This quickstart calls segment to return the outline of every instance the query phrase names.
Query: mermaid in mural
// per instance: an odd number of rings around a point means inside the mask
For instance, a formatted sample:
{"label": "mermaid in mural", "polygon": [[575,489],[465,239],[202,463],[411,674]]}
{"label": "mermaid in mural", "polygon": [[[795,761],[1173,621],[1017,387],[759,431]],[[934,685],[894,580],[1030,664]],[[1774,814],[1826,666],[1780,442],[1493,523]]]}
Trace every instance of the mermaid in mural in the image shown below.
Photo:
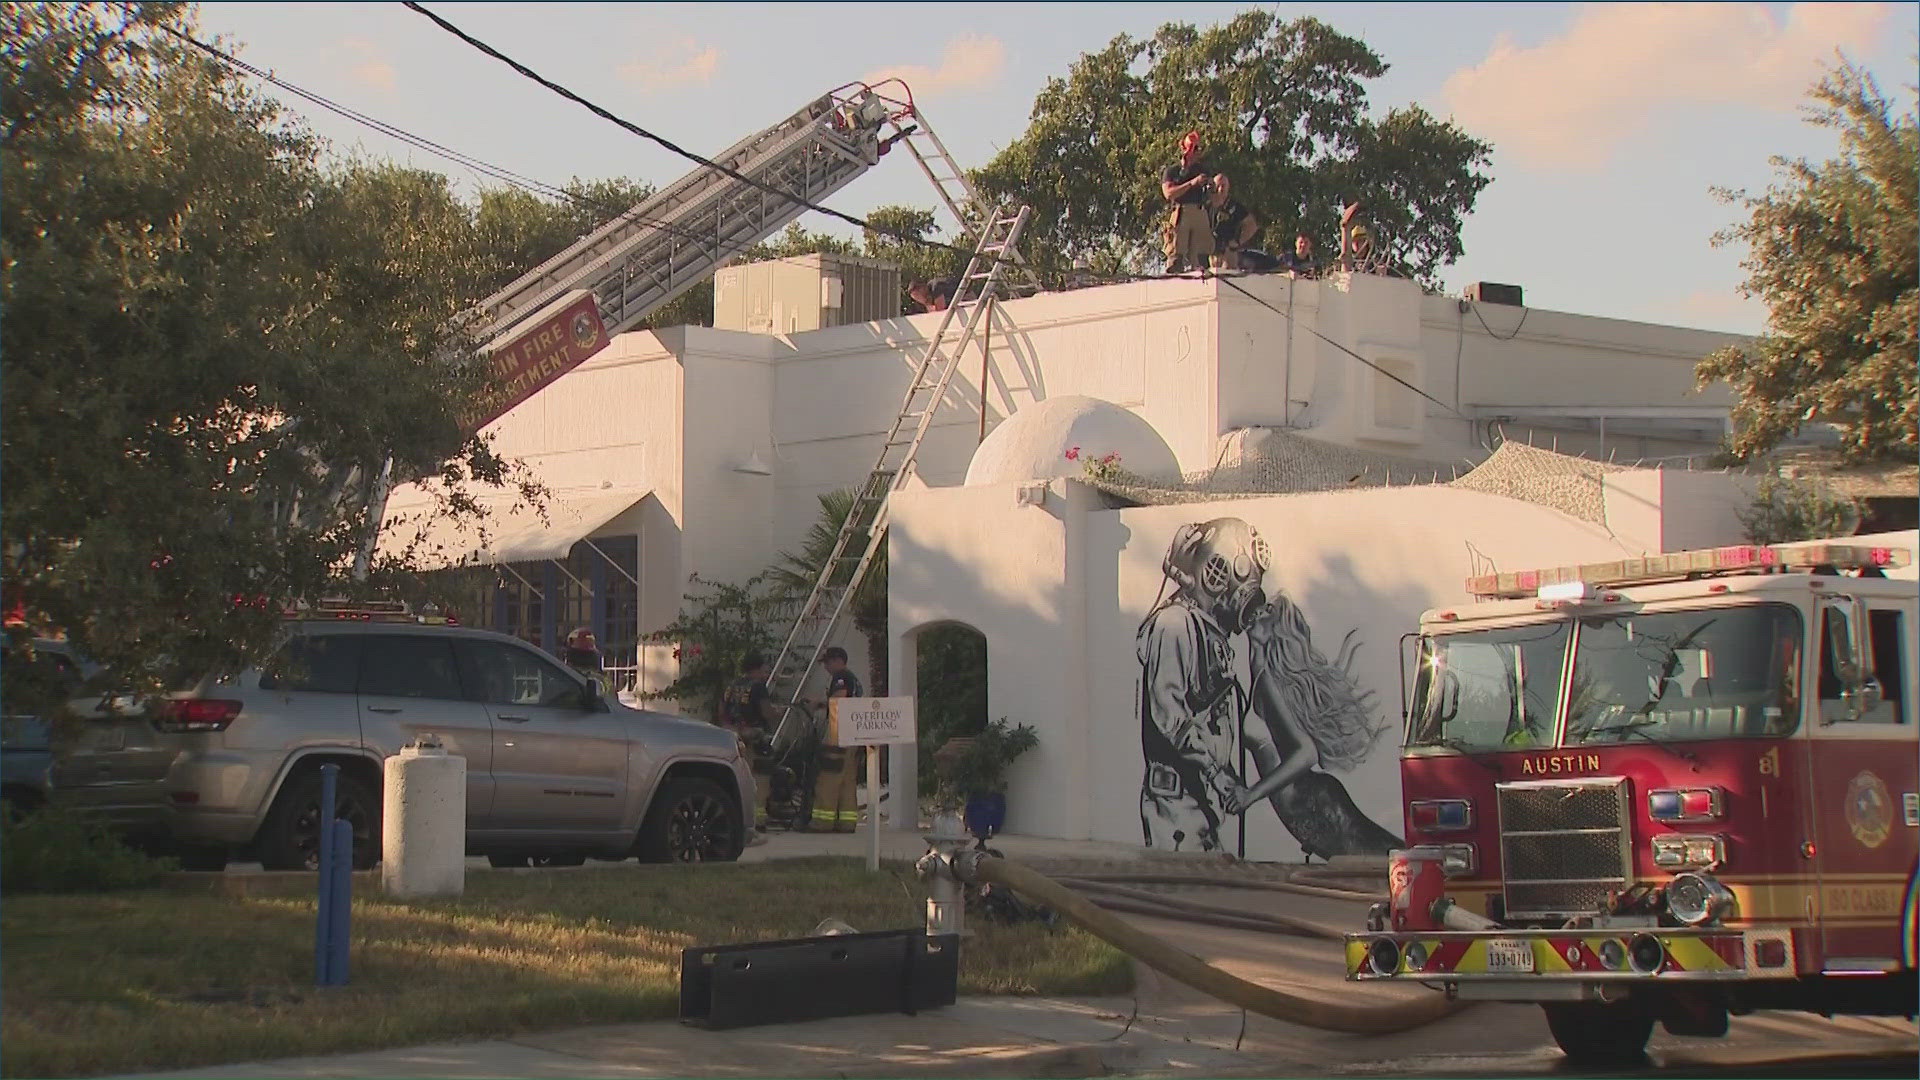
{"label": "mermaid in mural", "polygon": [[[1284,593],[1268,598],[1263,587],[1270,551],[1255,530],[1240,519],[1223,518],[1179,529],[1162,567],[1173,594],[1155,607],[1142,623],[1137,641],[1143,674],[1140,703],[1146,771],[1140,804],[1148,847],[1218,849],[1222,820],[1266,800],[1307,855],[1382,854],[1402,842],[1359,811],[1341,781],[1320,768],[1350,769],[1366,759],[1386,724],[1376,716],[1372,692],[1360,689],[1352,673],[1356,631],[1348,634],[1331,662],[1314,647],[1304,616]],[[1250,693],[1242,687],[1233,669],[1232,638],[1244,632],[1249,650]],[[1250,758],[1260,778],[1250,786],[1243,781],[1235,750]]]}

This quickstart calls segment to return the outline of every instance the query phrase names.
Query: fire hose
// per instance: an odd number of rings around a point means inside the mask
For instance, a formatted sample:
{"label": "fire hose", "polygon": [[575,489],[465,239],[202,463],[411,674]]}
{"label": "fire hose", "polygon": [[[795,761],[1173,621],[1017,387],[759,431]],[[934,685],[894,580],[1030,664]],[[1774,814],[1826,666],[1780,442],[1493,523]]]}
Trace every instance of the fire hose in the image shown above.
{"label": "fire hose", "polygon": [[[1047,906],[1144,964],[1200,992],[1263,1016],[1308,1027],[1352,1034],[1389,1034],[1424,1026],[1454,1013],[1464,1006],[1439,995],[1399,1005],[1355,1006],[1318,1001],[1234,976],[1132,925],[1098,903],[1029,868],[975,851],[958,851],[940,860],[960,883],[997,883]],[[1277,929],[1312,937],[1338,936],[1315,924],[1274,915],[1260,915],[1156,897],[1152,901],[1166,909],[1186,909],[1187,916],[1252,929]],[[1097,882],[1113,893],[1106,901],[1148,907],[1136,890],[1131,898],[1120,895],[1111,884]],[[1195,879],[1182,877],[1181,883],[1194,883]]]}

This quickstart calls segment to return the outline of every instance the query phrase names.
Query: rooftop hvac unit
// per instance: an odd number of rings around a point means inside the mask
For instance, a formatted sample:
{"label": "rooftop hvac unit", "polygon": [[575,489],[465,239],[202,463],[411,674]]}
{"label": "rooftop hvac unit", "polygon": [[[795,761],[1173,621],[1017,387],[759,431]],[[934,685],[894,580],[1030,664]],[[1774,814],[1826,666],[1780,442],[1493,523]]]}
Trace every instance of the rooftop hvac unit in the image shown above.
{"label": "rooftop hvac unit", "polygon": [[1465,294],[1466,300],[1484,303],[1517,306],[1523,306],[1522,288],[1516,285],[1481,282],[1477,282],[1466,286]]}
{"label": "rooftop hvac unit", "polygon": [[897,264],[880,260],[829,254],[813,254],[728,267],[716,273],[714,281],[714,324],[715,328],[766,334],[787,334],[894,318],[902,313],[900,270]]}

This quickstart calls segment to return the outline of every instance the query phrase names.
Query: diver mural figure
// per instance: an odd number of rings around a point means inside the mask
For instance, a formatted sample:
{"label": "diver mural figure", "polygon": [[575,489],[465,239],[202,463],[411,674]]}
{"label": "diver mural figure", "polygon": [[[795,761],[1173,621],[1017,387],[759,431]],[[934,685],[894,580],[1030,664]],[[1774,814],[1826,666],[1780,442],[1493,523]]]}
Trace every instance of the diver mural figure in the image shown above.
{"label": "diver mural figure", "polygon": [[[1350,769],[1366,759],[1386,725],[1377,717],[1372,692],[1359,687],[1352,674],[1357,630],[1348,634],[1331,662],[1314,648],[1305,618],[1285,594],[1266,595],[1264,577],[1271,564],[1270,548],[1250,525],[1234,517],[1181,526],[1163,563],[1163,598],[1142,622],[1136,640],[1142,675],[1139,698],[1145,771],[1140,799],[1146,846],[1179,850],[1218,850],[1222,822],[1265,800],[1308,855],[1382,854],[1403,842],[1360,812],[1341,782],[1321,768]],[[1248,674],[1244,684],[1236,669],[1233,638],[1245,634]],[[1249,784],[1242,761],[1249,761],[1259,777]]]}

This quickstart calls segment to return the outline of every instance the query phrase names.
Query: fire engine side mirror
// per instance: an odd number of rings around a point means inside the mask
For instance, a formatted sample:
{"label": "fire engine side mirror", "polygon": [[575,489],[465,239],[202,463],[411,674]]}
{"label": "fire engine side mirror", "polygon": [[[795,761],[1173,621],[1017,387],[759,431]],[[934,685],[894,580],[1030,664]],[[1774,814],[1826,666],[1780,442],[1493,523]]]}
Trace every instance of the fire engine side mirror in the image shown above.
{"label": "fire engine side mirror", "polygon": [[1823,614],[1825,646],[1835,675],[1841,683],[1841,696],[1847,707],[1848,719],[1859,720],[1881,703],[1884,691],[1871,673],[1870,653],[1865,634],[1868,623],[1864,606],[1857,597],[1833,596],[1826,601]]}

